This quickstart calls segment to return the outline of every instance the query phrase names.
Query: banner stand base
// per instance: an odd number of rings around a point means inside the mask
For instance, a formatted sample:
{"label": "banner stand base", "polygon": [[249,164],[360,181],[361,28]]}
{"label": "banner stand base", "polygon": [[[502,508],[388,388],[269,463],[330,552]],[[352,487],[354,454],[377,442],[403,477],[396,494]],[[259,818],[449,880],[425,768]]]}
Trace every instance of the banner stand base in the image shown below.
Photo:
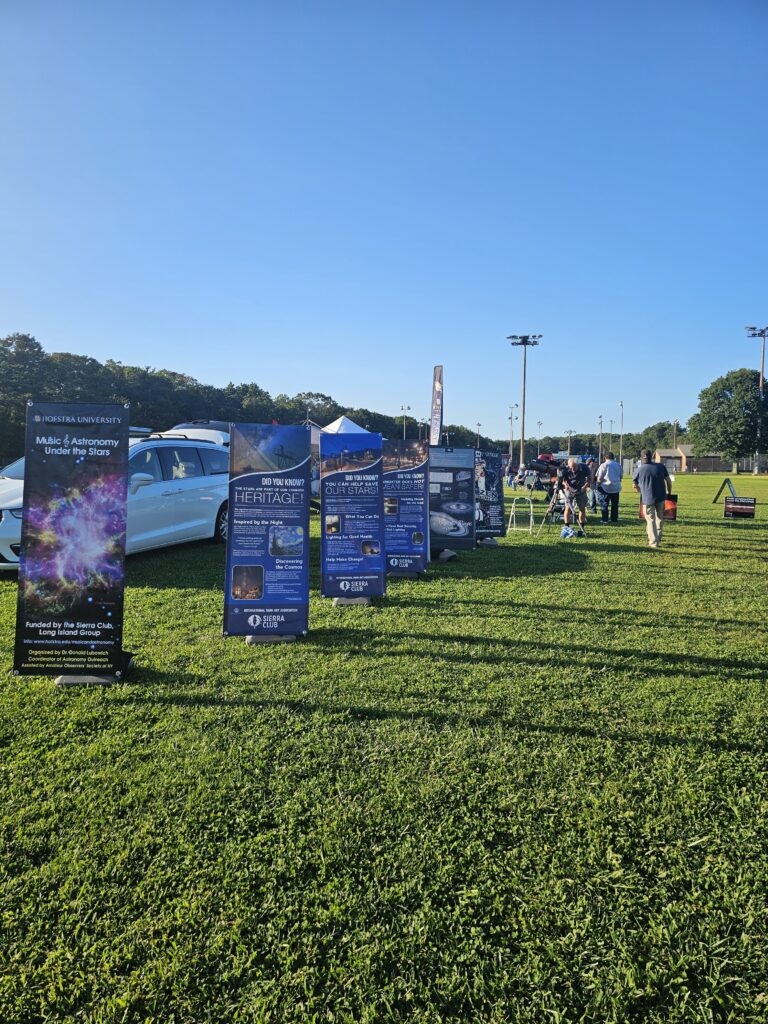
{"label": "banner stand base", "polygon": [[297,640],[297,635],[278,635],[274,636],[260,635],[245,635],[245,643],[248,645],[255,645],[263,643],[278,643],[293,642]]}
{"label": "banner stand base", "polygon": [[499,546],[496,538],[492,537],[486,537],[488,538],[483,538],[477,541],[477,546],[491,547],[495,547]]}
{"label": "banner stand base", "polygon": [[437,560],[445,562],[454,559],[458,557],[456,552],[450,549],[442,549],[437,555]]}
{"label": "banner stand base", "polygon": [[122,668],[114,675],[90,675],[68,674],[58,676],[54,681],[54,685],[61,687],[84,686],[108,686],[123,681],[128,674],[133,662],[134,655],[130,652],[122,651]]}
{"label": "banner stand base", "polygon": [[401,572],[388,572],[387,575],[389,579],[408,579],[412,580],[417,579],[424,574],[416,571],[412,572]]}
{"label": "banner stand base", "polygon": [[361,606],[371,606],[371,598],[365,597],[355,597],[351,598],[339,597],[335,597],[332,599],[333,607],[354,605]]}

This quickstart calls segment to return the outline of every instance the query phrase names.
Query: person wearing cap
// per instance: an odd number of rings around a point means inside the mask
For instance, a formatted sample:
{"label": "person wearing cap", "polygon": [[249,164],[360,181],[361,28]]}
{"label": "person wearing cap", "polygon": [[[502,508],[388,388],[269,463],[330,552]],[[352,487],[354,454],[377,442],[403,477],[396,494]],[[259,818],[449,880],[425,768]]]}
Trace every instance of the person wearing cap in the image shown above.
{"label": "person wearing cap", "polygon": [[601,520],[602,524],[616,523],[618,519],[619,496],[622,486],[622,468],[615,459],[614,453],[609,451],[605,454],[605,459],[597,471],[595,479],[598,500],[601,510]]}
{"label": "person wearing cap", "polygon": [[672,484],[666,466],[663,462],[652,462],[652,452],[648,449],[642,449],[640,463],[633,475],[633,489],[640,493],[644,513],[649,548],[658,549],[661,539],[663,527],[666,495],[671,492]]}

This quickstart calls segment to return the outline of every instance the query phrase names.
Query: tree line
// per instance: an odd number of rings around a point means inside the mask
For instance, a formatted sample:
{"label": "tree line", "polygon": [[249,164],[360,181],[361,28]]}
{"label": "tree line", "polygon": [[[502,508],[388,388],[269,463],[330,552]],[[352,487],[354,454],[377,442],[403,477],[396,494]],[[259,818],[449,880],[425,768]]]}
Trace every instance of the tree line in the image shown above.
{"label": "tree line", "polygon": [[[31,398],[42,401],[131,403],[131,423],[160,430],[191,419],[212,419],[236,422],[302,423],[308,419],[323,426],[344,414],[363,427],[392,438],[403,436],[403,418],[363,408],[346,407],[320,392],[272,395],[255,383],[228,384],[222,388],[204,384],[188,375],[168,370],[131,366],[109,359],[104,364],[94,358],[66,353],[47,353],[31,335],[15,333],[0,339],[0,465],[23,453],[26,401]],[[768,441],[768,421],[759,391],[758,372],[741,368],[717,379],[700,393],[699,410],[686,425],[673,421],[659,421],[638,433],[602,434],[602,451],[613,449],[618,456],[620,440],[623,455],[635,458],[641,448],[671,448],[676,444],[691,442],[697,455],[715,451],[732,460],[752,454]],[[541,453],[569,450],[569,439],[564,435],[550,435],[526,440],[526,461]],[[570,439],[570,451],[575,455],[598,452],[601,440],[597,433],[575,433]],[[473,447],[477,433],[463,425],[443,426],[450,444]],[[407,438],[426,437],[426,425],[406,416],[405,429]],[[509,439],[480,435],[480,445],[508,451]],[[514,447],[514,461],[519,459],[519,440]]]}

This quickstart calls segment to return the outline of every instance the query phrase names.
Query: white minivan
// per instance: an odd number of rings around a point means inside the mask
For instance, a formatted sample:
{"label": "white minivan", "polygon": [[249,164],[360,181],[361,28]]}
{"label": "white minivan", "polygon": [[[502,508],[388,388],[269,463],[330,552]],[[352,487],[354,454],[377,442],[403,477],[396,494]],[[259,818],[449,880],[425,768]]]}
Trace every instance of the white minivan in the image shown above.
{"label": "white minivan", "polygon": [[[157,434],[130,441],[126,554],[129,554],[198,539],[226,540],[229,457],[228,447],[199,438],[191,439],[180,434]],[[24,459],[20,459],[0,471],[0,571],[18,568],[21,536]]]}

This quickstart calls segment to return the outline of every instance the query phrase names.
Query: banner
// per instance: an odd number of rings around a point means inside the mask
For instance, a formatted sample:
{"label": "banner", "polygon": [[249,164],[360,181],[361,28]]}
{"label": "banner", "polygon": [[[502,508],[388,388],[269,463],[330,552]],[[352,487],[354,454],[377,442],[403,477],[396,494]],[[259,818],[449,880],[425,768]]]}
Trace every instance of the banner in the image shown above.
{"label": "banner", "polygon": [[230,439],[230,471],[224,616],[224,635],[250,635],[259,636],[306,635],[308,628],[309,586],[310,430],[306,427],[257,424],[232,424]]}
{"label": "banner", "polygon": [[384,535],[387,571],[393,575],[426,571],[429,551],[428,542],[428,507],[429,497],[428,446],[426,441],[384,441],[383,486]]}
{"label": "banner", "polygon": [[[678,508],[678,495],[670,493],[665,496],[665,504],[663,517],[664,521],[676,521]],[[644,520],[645,516],[643,503],[641,502],[639,506],[639,518]]]}
{"label": "banner", "polygon": [[502,453],[498,450],[487,450],[475,449],[475,497],[477,506],[476,533],[477,539],[492,537],[502,537],[506,535],[506,522],[505,518],[503,476],[504,471]]}
{"label": "banner", "polygon": [[724,499],[724,518],[754,519],[756,511],[756,498],[731,496]]}
{"label": "banner", "polygon": [[443,411],[443,365],[434,366],[430,426],[430,445],[435,446],[440,446],[442,439]]}
{"label": "banner", "polygon": [[476,508],[474,490],[475,468],[475,448],[429,447],[429,512],[431,543],[432,550],[475,548],[475,528]]}
{"label": "banner", "polygon": [[14,673],[28,675],[92,674],[121,676],[124,661],[122,648],[129,416],[126,405],[41,403],[28,401],[21,545],[14,662]]}
{"label": "banner", "polygon": [[333,434],[322,433],[320,437],[322,594],[326,597],[372,597],[384,595],[386,588],[383,513],[382,460],[382,435],[377,433],[360,432]]}

